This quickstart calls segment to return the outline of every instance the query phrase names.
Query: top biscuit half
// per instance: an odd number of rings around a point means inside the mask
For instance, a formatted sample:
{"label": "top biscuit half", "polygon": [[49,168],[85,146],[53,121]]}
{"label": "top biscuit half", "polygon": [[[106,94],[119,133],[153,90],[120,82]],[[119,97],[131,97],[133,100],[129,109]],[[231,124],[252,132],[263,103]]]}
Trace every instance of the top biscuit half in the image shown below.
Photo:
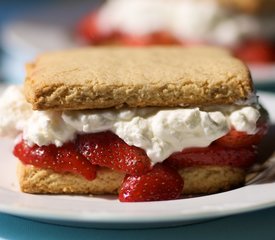
{"label": "top biscuit half", "polygon": [[25,94],[27,101],[31,103],[34,110],[46,110],[50,109],[57,110],[70,110],[130,107],[142,107],[149,106],[168,107],[185,106],[189,107],[222,104],[232,104],[249,99],[253,90],[253,86],[249,72],[246,66],[223,49],[211,47],[197,47],[191,48],[169,47],[136,48],[108,47],[102,48],[84,48],[43,54],[38,57],[35,62],[27,66],[27,75],[25,83]]}

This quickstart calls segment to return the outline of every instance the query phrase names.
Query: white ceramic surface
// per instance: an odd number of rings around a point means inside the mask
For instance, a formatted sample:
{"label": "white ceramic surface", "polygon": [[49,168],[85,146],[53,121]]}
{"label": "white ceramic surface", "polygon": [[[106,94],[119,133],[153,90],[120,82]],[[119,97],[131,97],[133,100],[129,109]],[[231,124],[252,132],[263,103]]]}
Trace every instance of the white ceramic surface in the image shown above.
{"label": "white ceramic surface", "polygon": [[275,83],[275,64],[273,63],[269,63],[271,64],[249,64],[249,68],[251,72],[251,73],[254,83],[259,85],[262,84],[268,84]]}

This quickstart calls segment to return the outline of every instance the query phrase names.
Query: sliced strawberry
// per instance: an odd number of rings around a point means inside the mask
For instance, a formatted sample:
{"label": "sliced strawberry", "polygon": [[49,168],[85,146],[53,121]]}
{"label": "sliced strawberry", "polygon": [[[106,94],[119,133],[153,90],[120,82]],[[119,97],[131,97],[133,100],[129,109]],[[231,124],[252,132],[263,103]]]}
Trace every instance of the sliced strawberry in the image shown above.
{"label": "sliced strawberry", "polygon": [[157,32],[152,34],[148,34],[143,36],[132,35],[126,34],[122,34],[119,36],[120,42],[123,45],[136,46],[140,46],[159,45],[170,45],[179,44],[179,43],[172,35],[167,32],[163,32]]}
{"label": "sliced strawberry", "polygon": [[174,36],[173,37],[170,33],[163,31],[159,32],[157,32],[153,34],[152,35],[152,44],[169,45],[181,44],[180,43]]}
{"label": "sliced strawberry", "polygon": [[167,165],[172,166],[176,168],[183,168],[197,166],[214,165],[225,166],[229,166],[243,168],[247,168],[251,166],[255,162],[256,156],[256,151],[254,147],[233,149],[224,147],[217,145],[213,144],[208,147],[204,148],[192,148],[186,149],[181,152],[175,153],[170,156],[165,162]]}
{"label": "sliced strawberry", "polygon": [[106,167],[129,174],[134,175],[139,175],[148,172],[151,168],[151,164],[149,159],[144,150],[134,146],[130,146],[117,136],[108,130],[107,132],[103,132],[83,135],[78,136],[76,141],[77,147],[80,153],[88,159],[92,164]]}
{"label": "sliced strawberry", "polygon": [[62,172],[63,171],[67,172],[66,171],[83,175],[84,176],[88,179],[91,180],[96,178],[96,166],[91,164],[91,163],[80,154],[77,152],[73,143],[66,143],[61,147],[57,148],[56,163],[59,169],[61,165]]}
{"label": "sliced strawberry", "polygon": [[256,145],[259,144],[262,139],[264,135],[266,135],[268,129],[268,125],[269,124],[265,123],[258,126],[258,130],[256,134],[250,135],[245,132],[241,132],[234,129],[232,129],[229,133],[215,141],[218,145],[224,146],[230,148],[239,148],[248,147],[252,145]]}
{"label": "sliced strawberry", "polygon": [[110,35],[103,33],[100,29],[98,25],[98,15],[96,11],[93,12],[85,17],[81,20],[77,27],[77,36],[85,42],[95,44],[101,44],[108,40],[110,37]]}
{"label": "sliced strawberry", "polygon": [[241,59],[247,62],[252,63],[260,63],[271,62],[275,60],[275,47],[270,42],[262,40],[250,40],[241,45],[238,49],[235,49],[235,55]]}
{"label": "sliced strawberry", "polygon": [[130,46],[147,46],[152,44],[152,41],[151,36],[145,35],[147,36],[141,36],[121,34],[122,35],[118,38],[119,44]]}
{"label": "sliced strawberry", "polygon": [[36,145],[32,146],[30,146],[23,140],[20,141],[20,142],[15,145],[13,152],[14,155],[20,159],[23,163],[27,164],[31,164],[38,167],[50,167],[56,160],[57,149],[55,145],[42,146],[40,147]]}
{"label": "sliced strawberry", "polygon": [[126,175],[123,183],[119,193],[119,200],[123,202],[132,202],[151,201],[168,200],[175,199],[179,198],[183,188],[183,181],[181,177],[177,171],[167,166],[160,164],[158,164],[153,167],[151,171],[143,175],[136,175],[132,176],[130,175]]}
{"label": "sliced strawberry", "polygon": [[48,146],[43,146],[39,147],[38,145],[30,146],[24,141],[20,141],[15,147],[13,152],[15,156],[19,158],[22,162],[26,164],[30,164],[36,167],[50,169],[56,172],[61,172],[59,173],[68,172],[79,174],[85,177],[86,179],[91,180],[96,177],[96,166],[93,165],[88,161],[80,154],[76,152],[74,145],[71,143],[64,144],[63,146],[58,148],[52,144]]}

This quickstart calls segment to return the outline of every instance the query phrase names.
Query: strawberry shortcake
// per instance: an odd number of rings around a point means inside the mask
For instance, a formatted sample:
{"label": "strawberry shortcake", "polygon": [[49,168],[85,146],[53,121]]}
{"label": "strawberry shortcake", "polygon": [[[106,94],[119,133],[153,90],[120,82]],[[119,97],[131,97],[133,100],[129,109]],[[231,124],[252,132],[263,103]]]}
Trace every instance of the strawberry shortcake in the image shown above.
{"label": "strawberry shortcake", "polygon": [[195,47],[186,49],[177,47],[125,48],[109,48],[100,47],[68,50],[42,54],[32,63],[27,65],[27,76],[23,87],[11,87],[1,96],[0,107],[1,114],[0,131],[1,136],[17,136],[13,152],[18,159],[18,173],[21,190],[27,193],[84,194],[118,194],[119,201],[126,202],[166,200],[177,199],[184,195],[210,194],[231,189],[243,185],[247,171],[256,162],[257,146],[267,131],[267,114],[259,104],[255,94],[249,71],[246,66],[223,49],[208,47]]}

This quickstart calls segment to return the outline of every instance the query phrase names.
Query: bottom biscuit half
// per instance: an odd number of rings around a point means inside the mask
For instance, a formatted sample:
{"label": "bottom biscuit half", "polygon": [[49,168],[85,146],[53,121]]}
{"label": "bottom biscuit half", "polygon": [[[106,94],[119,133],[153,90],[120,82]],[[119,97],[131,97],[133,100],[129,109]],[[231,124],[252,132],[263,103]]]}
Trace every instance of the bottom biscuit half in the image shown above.
{"label": "bottom biscuit half", "polygon": [[[79,175],[68,173],[57,173],[48,169],[41,169],[28,165],[23,165],[20,161],[18,164],[18,176],[21,190],[26,193],[49,194],[79,194],[83,195],[94,194],[117,194],[123,180],[124,176],[122,173],[105,168],[99,168],[97,171],[97,175],[96,179],[90,181]],[[243,185],[245,178],[245,172],[244,170],[227,166],[202,166],[198,167],[192,167],[179,170],[180,175],[184,180],[183,194],[188,195],[209,194],[228,190]]]}

